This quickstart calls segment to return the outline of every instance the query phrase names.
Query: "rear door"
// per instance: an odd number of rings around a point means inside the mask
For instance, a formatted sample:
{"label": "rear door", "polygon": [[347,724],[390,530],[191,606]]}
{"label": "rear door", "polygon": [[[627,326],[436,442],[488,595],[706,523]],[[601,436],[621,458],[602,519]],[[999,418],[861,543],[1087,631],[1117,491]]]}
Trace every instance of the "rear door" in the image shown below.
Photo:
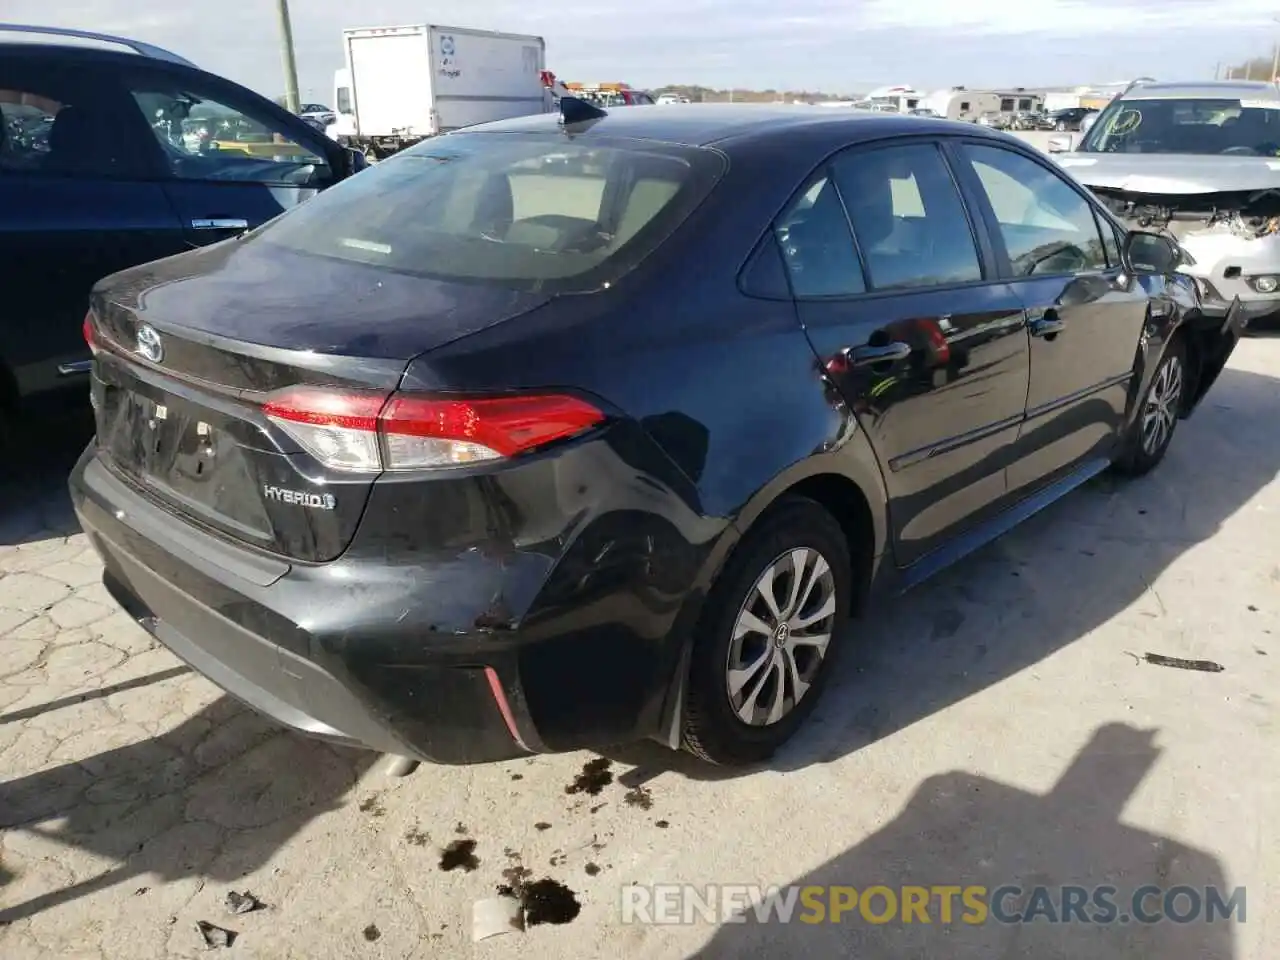
{"label": "rear door", "polygon": [[147,130],[167,175],[165,190],[191,244],[203,245],[232,237],[265,222],[315,195],[341,177],[342,151],[320,131],[240,87],[204,73],[166,66],[135,69],[125,80],[135,128]]}
{"label": "rear door", "polygon": [[818,174],[777,225],[802,318],[821,362],[871,439],[886,479],[897,562],[907,566],[998,509],[1005,492],[1005,454],[1012,448],[1026,399],[1028,350],[1021,303],[1007,284],[995,277],[987,239],[968,215],[959,189],[937,142],[897,142],[893,145],[850,149]]}
{"label": "rear door", "polygon": [[88,352],[81,333],[92,284],[108,274],[180,251],[185,245],[180,227],[149,160],[150,144],[128,121],[128,104],[108,73],[78,60],[64,63],[53,50],[0,60],[0,272],[0,394],[6,385],[27,402],[63,387],[87,391]]}
{"label": "rear door", "polygon": [[1009,469],[1010,492],[1025,491],[1058,478],[1089,460],[1108,455],[1123,421],[1140,337],[1147,315],[1149,296],[1142,284],[1121,267],[1113,235],[1104,236],[1092,201],[1048,164],[1014,149],[988,143],[966,142],[955,145],[956,154],[982,200],[981,204],[1009,280],[1026,307],[1030,340],[1030,374],[1026,421],[1019,436],[1017,457]]}

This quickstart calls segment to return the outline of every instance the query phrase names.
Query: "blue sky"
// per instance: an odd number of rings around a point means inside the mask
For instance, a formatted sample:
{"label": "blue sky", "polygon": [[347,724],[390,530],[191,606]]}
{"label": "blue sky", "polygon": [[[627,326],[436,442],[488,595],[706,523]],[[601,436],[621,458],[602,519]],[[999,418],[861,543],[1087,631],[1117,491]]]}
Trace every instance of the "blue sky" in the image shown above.
{"label": "blue sky", "polygon": [[[563,80],[624,80],[640,87],[682,81],[707,85],[862,92],[878,84],[909,83],[921,88],[1107,82],[1147,75],[1162,79],[1212,78],[1215,63],[1269,55],[1272,41],[1280,38],[1280,2],[1258,0],[1033,0],[1019,5],[1008,0],[642,0],[559,4],[545,0],[469,0],[465,4],[408,0],[290,0],[303,98],[331,100],[333,70],[340,65],[340,32],[343,27],[433,22],[542,35],[548,43],[548,64]],[[172,48],[205,67],[273,96],[284,90],[273,0],[2,0],[0,19],[128,34]]]}

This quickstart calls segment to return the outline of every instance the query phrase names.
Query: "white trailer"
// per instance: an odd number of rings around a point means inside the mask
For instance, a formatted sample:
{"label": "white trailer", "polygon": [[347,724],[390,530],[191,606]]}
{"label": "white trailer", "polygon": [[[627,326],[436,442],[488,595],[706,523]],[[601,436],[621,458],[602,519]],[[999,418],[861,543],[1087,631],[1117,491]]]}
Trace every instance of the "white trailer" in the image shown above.
{"label": "white trailer", "polygon": [[1008,90],[970,90],[960,87],[937,91],[922,100],[920,106],[933,110],[941,117],[954,120],[975,121],[984,114],[1000,114],[1009,115],[1043,109],[1044,95],[1020,89]]}
{"label": "white trailer", "polygon": [[545,43],[542,37],[426,24],[402,26],[347,29],[342,33],[346,66],[335,74],[335,103],[339,117],[330,134],[380,158],[428,137],[475,124],[550,111],[554,106],[541,78],[545,67]]}

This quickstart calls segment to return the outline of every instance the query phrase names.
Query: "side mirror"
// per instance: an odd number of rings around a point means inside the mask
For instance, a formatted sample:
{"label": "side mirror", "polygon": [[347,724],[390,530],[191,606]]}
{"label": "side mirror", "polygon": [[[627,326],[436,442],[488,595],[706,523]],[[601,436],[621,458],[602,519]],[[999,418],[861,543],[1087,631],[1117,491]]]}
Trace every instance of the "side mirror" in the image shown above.
{"label": "side mirror", "polygon": [[1178,244],[1170,237],[1160,234],[1143,231],[1131,231],[1126,237],[1122,253],[1122,260],[1127,270],[1134,274],[1152,274],[1167,275],[1175,272],[1182,261],[1182,251]]}
{"label": "side mirror", "polygon": [[1047,148],[1047,153],[1061,153],[1070,151],[1072,147],[1072,139],[1068,136],[1056,136],[1048,139]]}

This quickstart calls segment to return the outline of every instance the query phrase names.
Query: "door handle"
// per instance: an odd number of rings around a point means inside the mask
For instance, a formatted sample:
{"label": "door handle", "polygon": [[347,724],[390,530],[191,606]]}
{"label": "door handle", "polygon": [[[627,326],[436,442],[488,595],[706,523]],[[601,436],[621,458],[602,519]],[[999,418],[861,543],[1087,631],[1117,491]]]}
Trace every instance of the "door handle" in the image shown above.
{"label": "door handle", "polygon": [[191,228],[195,230],[247,230],[249,225],[247,220],[234,218],[199,218],[191,220]]}
{"label": "door handle", "polygon": [[848,349],[844,352],[848,365],[856,367],[868,366],[888,362],[906,360],[910,355],[913,349],[907,342],[896,341],[888,344],[876,346],[866,346]]}
{"label": "door handle", "polygon": [[1031,336],[1045,338],[1051,340],[1065,330],[1065,325],[1055,310],[1051,309],[1035,313],[1029,316],[1027,327]]}

